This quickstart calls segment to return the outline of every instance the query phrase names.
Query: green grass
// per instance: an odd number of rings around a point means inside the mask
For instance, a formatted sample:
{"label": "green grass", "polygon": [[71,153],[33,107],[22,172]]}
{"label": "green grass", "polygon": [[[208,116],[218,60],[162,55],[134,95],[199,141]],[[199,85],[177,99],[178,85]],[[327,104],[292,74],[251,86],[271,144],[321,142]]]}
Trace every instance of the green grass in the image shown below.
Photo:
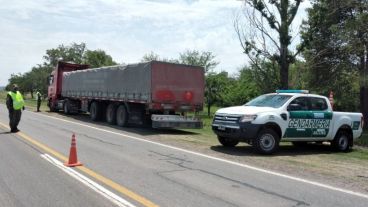
{"label": "green grass", "polygon": [[[24,96],[25,106],[26,110],[35,110],[37,105],[37,102],[34,97],[33,100],[29,94],[28,94]],[[0,91],[0,103],[6,103],[6,98],[7,94],[6,91]],[[43,111],[49,110],[48,109],[47,104],[45,100],[43,100],[41,104],[40,110]]]}
{"label": "green grass", "polygon": [[366,130],[368,129],[364,130],[362,136],[358,139],[355,141],[355,144],[363,146],[367,146],[368,148],[368,130]]}

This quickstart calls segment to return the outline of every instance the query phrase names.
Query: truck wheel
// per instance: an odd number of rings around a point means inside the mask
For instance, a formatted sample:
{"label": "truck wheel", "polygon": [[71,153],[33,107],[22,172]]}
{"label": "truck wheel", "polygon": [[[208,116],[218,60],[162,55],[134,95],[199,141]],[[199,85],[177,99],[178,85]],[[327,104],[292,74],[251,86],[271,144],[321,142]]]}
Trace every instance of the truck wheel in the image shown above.
{"label": "truck wheel", "polygon": [[331,147],[332,146],[334,150],[338,151],[347,152],[349,149],[350,148],[349,143],[349,135],[346,131],[340,130],[336,135],[334,139],[331,143]]}
{"label": "truck wheel", "polygon": [[256,150],[258,152],[262,154],[271,154],[277,150],[279,146],[279,140],[280,140],[279,136],[274,130],[270,129],[264,129],[260,131],[258,135],[254,141],[253,146]]}
{"label": "truck wheel", "polygon": [[90,107],[90,114],[91,120],[96,121],[100,120],[101,118],[101,111],[102,113],[101,105],[97,102],[92,102],[91,106]]}
{"label": "truck wheel", "polygon": [[57,112],[58,110],[59,109],[55,108],[51,102],[51,100],[49,100],[48,103],[49,108],[50,112]]}
{"label": "truck wheel", "polygon": [[116,105],[111,103],[112,104],[109,104],[106,110],[106,121],[110,124],[115,125],[116,123],[116,113],[117,115],[116,107],[117,109]]}
{"label": "truck wheel", "polygon": [[70,109],[70,102],[67,100],[66,99],[63,105],[63,109],[64,113],[68,115],[71,114]]}
{"label": "truck wheel", "polygon": [[218,135],[218,139],[221,144],[226,147],[232,147],[236,146],[239,142],[238,140],[225,137],[219,136]]}
{"label": "truck wheel", "polygon": [[116,117],[117,125],[120,126],[124,127],[127,126],[128,118],[128,114],[126,109],[124,105],[120,105],[117,109]]}

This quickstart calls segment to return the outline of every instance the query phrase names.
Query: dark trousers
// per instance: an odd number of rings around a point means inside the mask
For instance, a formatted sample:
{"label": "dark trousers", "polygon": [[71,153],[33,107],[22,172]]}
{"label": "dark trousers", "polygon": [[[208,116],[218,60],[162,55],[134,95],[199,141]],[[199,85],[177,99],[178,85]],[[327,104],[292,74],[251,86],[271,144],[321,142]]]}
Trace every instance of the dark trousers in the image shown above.
{"label": "dark trousers", "polygon": [[37,100],[37,112],[41,111],[38,109],[40,109],[41,101],[42,100]]}
{"label": "dark trousers", "polygon": [[11,130],[16,130],[21,118],[21,114],[22,114],[21,110],[12,110],[10,111],[9,112],[9,125]]}

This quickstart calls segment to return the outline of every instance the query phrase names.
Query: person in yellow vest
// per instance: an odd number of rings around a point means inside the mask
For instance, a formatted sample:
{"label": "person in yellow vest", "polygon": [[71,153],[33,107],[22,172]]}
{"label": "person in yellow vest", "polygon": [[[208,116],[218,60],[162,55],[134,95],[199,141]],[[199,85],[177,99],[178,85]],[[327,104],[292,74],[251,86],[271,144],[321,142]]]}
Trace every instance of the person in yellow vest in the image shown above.
{"label": "person in yellow vest", "polygon": [[37,107],[37,112],[40,112],[41,100],[42,96],[40,92],[39,91],[38,89],[36,93]]}
{"label": "person in yellow vest", "polygon": [[24,110],[24,102],[22,94],[18,91],[18,87],[15,83],[12,87],[12,90],[8,92],[7,96],[6,103],[9,113],[9,125],[12,133],[18,132],[19,130],[17,127],[20,121],[21,117],[22,109]]}

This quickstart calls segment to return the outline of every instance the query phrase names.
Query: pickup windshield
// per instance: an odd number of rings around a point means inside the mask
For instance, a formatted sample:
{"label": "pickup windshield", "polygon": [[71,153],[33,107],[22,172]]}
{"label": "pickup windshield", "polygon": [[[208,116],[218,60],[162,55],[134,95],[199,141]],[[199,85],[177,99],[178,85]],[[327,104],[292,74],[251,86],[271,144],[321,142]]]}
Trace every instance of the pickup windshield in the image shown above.
{"label": "pickup windshield", "polygon": [[271,94],[267,95],[262,95],[250,101],[243,106],[250,106],[265,107],[269,107],[278,108],[285,104],[291,97],[290,95]]}

